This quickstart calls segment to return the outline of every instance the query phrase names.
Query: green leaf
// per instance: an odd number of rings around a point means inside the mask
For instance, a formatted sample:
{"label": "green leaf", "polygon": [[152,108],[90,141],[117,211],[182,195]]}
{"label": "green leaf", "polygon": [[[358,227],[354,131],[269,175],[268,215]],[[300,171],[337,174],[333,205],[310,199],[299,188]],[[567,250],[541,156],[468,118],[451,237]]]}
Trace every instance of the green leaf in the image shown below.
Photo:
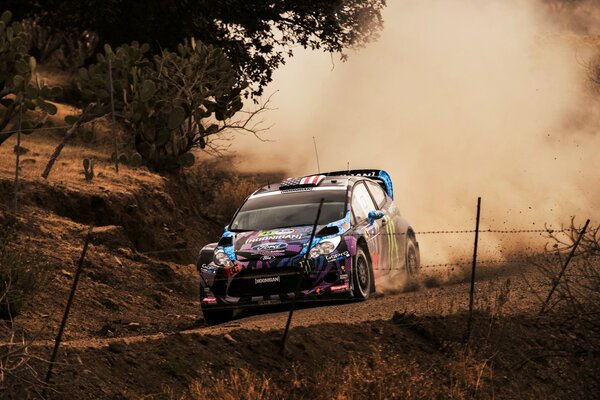
{"label": "green leaf", "polygon": [[129,165],[132,167],[138,167],[142,165],[143,161],[141,154],[137,152],[135,152],[131,154],[129,161]]}
{"label": "green leaf", "polygon": [[19,75],[15,75],[13,79],[13,85],[17,88],[21,88],[25,81],[25,79],[23,76]]}
{"label": "green leaf", "polygon": [[179,156],[177,160],[178,165],[182,167],[190,167],[194,165],[195,161],[195,157],[192,153],[188,152]]}
{"label": "green leaf", "polygon": [[27,98],[34,99],[40,96],[40,91],[38,88],[33,85],[28,85],[26,89],[25,90],[25,95]]}
{"label": "green leaf", "polygon": [[171,133],[168,129],[164,128],[162,128],[158,133],[156,139],[156,144],[159,148],[163,146],[169,142],[171,138]]}
{"label": "green leaf", "polygon": [[62,96],[63,92],[62,88],[58,86],[54,86],[56,87],[51,87],[50,90],[48,97],[51,98],[58,98]]}
{"label": "green leaf", "polygon": [[141,86],[140,93],[140,99],[143,103],[148,101],[155,95],[156,91],[156,85],[153,81],[149,80],[145,80],[142,84]]}
{"label": "green leaf", "polygon": [[212,124],[205,130],[205,134],[208,135],[214,134],[214,133],[218,132],[219,128],[220,127],[216,124]]}
{"label": "green leaf", "polygon": [[186,117],[186,115],[185,110],[181,107],[178,106],[173,109],[169,116],[168,121],[168,128],[171,130],[178,128],[184,121]]}
{"label": "green leaf", "polygon": [[81,80],[86,80],[86,81],[90,79],[90,77],[87,69],[84,68],[80,68],[79,71],[79,76]]}
{"label": "green leaf", "polygon": [[6,25],[10,22],[12,18],[12,14],[9,10],[5,11],[4,12],[0,18],[1,21]]}
{"label": "green leaf", "polygon": [[41,98],[37,98],[37,103],[38,107],[48,114],[53,115],[57,114],[57,108],[54,104],[46,102]]}

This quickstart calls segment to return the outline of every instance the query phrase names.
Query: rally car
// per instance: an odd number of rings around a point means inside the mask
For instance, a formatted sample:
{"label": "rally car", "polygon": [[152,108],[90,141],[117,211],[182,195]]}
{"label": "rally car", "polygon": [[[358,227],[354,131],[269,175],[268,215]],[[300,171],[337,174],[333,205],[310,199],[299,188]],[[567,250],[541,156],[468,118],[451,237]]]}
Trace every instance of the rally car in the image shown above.
{"label": "rally car", "polygon": [[200,276],[200,301],[205,320],[209,323],[220,323],[232,318],[234,309],[252,306],[289,302],[298,295],[297,300],[311,300],[330,297],[344,297],[365,300],[374,292],[378,279],[385,277],[393,279],[396,274],[415,274],[420,266],[419,246],[413,229],[401,215],[393,200],[393,186],[389,174],[382,170],[349,170],[288,179],[276,185],[270,183],[251,194],[237,211],[218,242],[207,245],[200,252],[197,265]]}

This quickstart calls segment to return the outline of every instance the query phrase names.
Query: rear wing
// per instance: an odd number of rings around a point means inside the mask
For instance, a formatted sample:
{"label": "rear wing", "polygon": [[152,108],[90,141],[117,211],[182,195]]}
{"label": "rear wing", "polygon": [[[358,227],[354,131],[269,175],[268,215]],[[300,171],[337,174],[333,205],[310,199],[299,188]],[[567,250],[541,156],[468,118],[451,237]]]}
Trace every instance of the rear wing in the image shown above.
{"label": "rear wing", "polygon": [[389,197],[393,199],[393,186],[392,181],[390,176],[387,172],[383,170],[369,169],[358,169],[356,170],[352,170],[338,171],[322,173],[322,175],[329,176],[357,176],[369,178],[380,183],[384,188],[389,196]]}

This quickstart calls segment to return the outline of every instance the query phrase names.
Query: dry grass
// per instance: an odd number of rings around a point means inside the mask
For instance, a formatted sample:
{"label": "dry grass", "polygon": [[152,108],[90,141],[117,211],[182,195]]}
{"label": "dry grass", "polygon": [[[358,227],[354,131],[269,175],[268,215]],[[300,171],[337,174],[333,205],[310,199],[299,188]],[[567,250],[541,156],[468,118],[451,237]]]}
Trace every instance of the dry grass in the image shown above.
{"label": "dry grass", "polygon": [[169,398],[181,400],[217,399],[235,400],[307,399],[314,398],[344,400],[373,399],[471,399],[484,385],[482,377],[491,374],[490,366],[486,361],[480,362],[467,357],[454,363],[452,371],[442,371],[443,367],[434,365],[426,366],[413,359],[408,360],[398,354],[390,354],[378,349],[373,349],[373,354],[363,358],[355,358],[345,365],[341,364],[335,360],[312,369],[295,364],[289,371],[281,371],[281,376],[270,377],[258,372],[242,368],[234,369],[210,379],[196,379],[189,385],[189,393],[176,396],[171,392]]}
{"label": "dry grass", "polygon": [[[85,191],[94,191],[106,190],[118,192],[128,191],[140,186],[155,185],[160,186],[164,185],[164,178],[142,168],[134,169],[121,165],[119,175],[114,171],[114,165],[110,159],[110,148],[104,147],[87,147],[79,141],[72,143],[67,143],[48,178],[48,183],[59,183],[71,189]],[[63,131],[52,131],[48,130],[36,132],[30,135],[23,135],[21,141],[21,147],[27,149],[27,153],[20,156],[20,176],[22,180],[42,181],[41,175],[51,154],[54,150]],[[17,139],[13,137],[0,146],[0,177],[7,179],[14,179],[15,171],[15,157],[14,149]],[[90,185],[85,180],[82,163],[84,158],[94,159],[96,176]]]}

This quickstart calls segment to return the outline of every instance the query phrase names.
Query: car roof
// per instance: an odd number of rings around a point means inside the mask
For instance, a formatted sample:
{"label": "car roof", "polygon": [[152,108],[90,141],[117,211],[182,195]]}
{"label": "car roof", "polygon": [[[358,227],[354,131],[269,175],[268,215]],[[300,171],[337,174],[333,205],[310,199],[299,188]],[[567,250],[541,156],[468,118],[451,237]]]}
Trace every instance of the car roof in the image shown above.
{"label": "car roof", "polygon": [[[339,188],[346,188],[353,185],[353,183],[359,179],[359,177],[349,176],[326,176],[316,185],[302,185],[292,186],[288,188],[282,187],[282,186],[287,180],[280,182],[268,184],[263,186],[253,193],[253,195],[280,191],[284,192],[305,189],[311,190],[310,189],[317,187],[323,190],[330,188],[334,190],[339,190]],[[290,179],[294,179],[309,178],[313,176],[320,176],[318,175],[309,175],[305,177],[295,178],[287,178]]]}
{"label": "car roof", "polygon": [[286,192],[297,190],[310,190],[316,188],[320,190],[325,190],[329,187],[333,190],[338,190],[342,187],[348,188],[354,184],[357,180],[370,180],[382,186],[392,200],[393,198],[393,186],[391,178],[387,172],[383,170],[369,169],[359,169],[355,170],[339,171],[319,173],[319,174],[293,178],[288,178],[283,181],[278,183],[268,184],[257,190],[253,195],[277,191]]}

